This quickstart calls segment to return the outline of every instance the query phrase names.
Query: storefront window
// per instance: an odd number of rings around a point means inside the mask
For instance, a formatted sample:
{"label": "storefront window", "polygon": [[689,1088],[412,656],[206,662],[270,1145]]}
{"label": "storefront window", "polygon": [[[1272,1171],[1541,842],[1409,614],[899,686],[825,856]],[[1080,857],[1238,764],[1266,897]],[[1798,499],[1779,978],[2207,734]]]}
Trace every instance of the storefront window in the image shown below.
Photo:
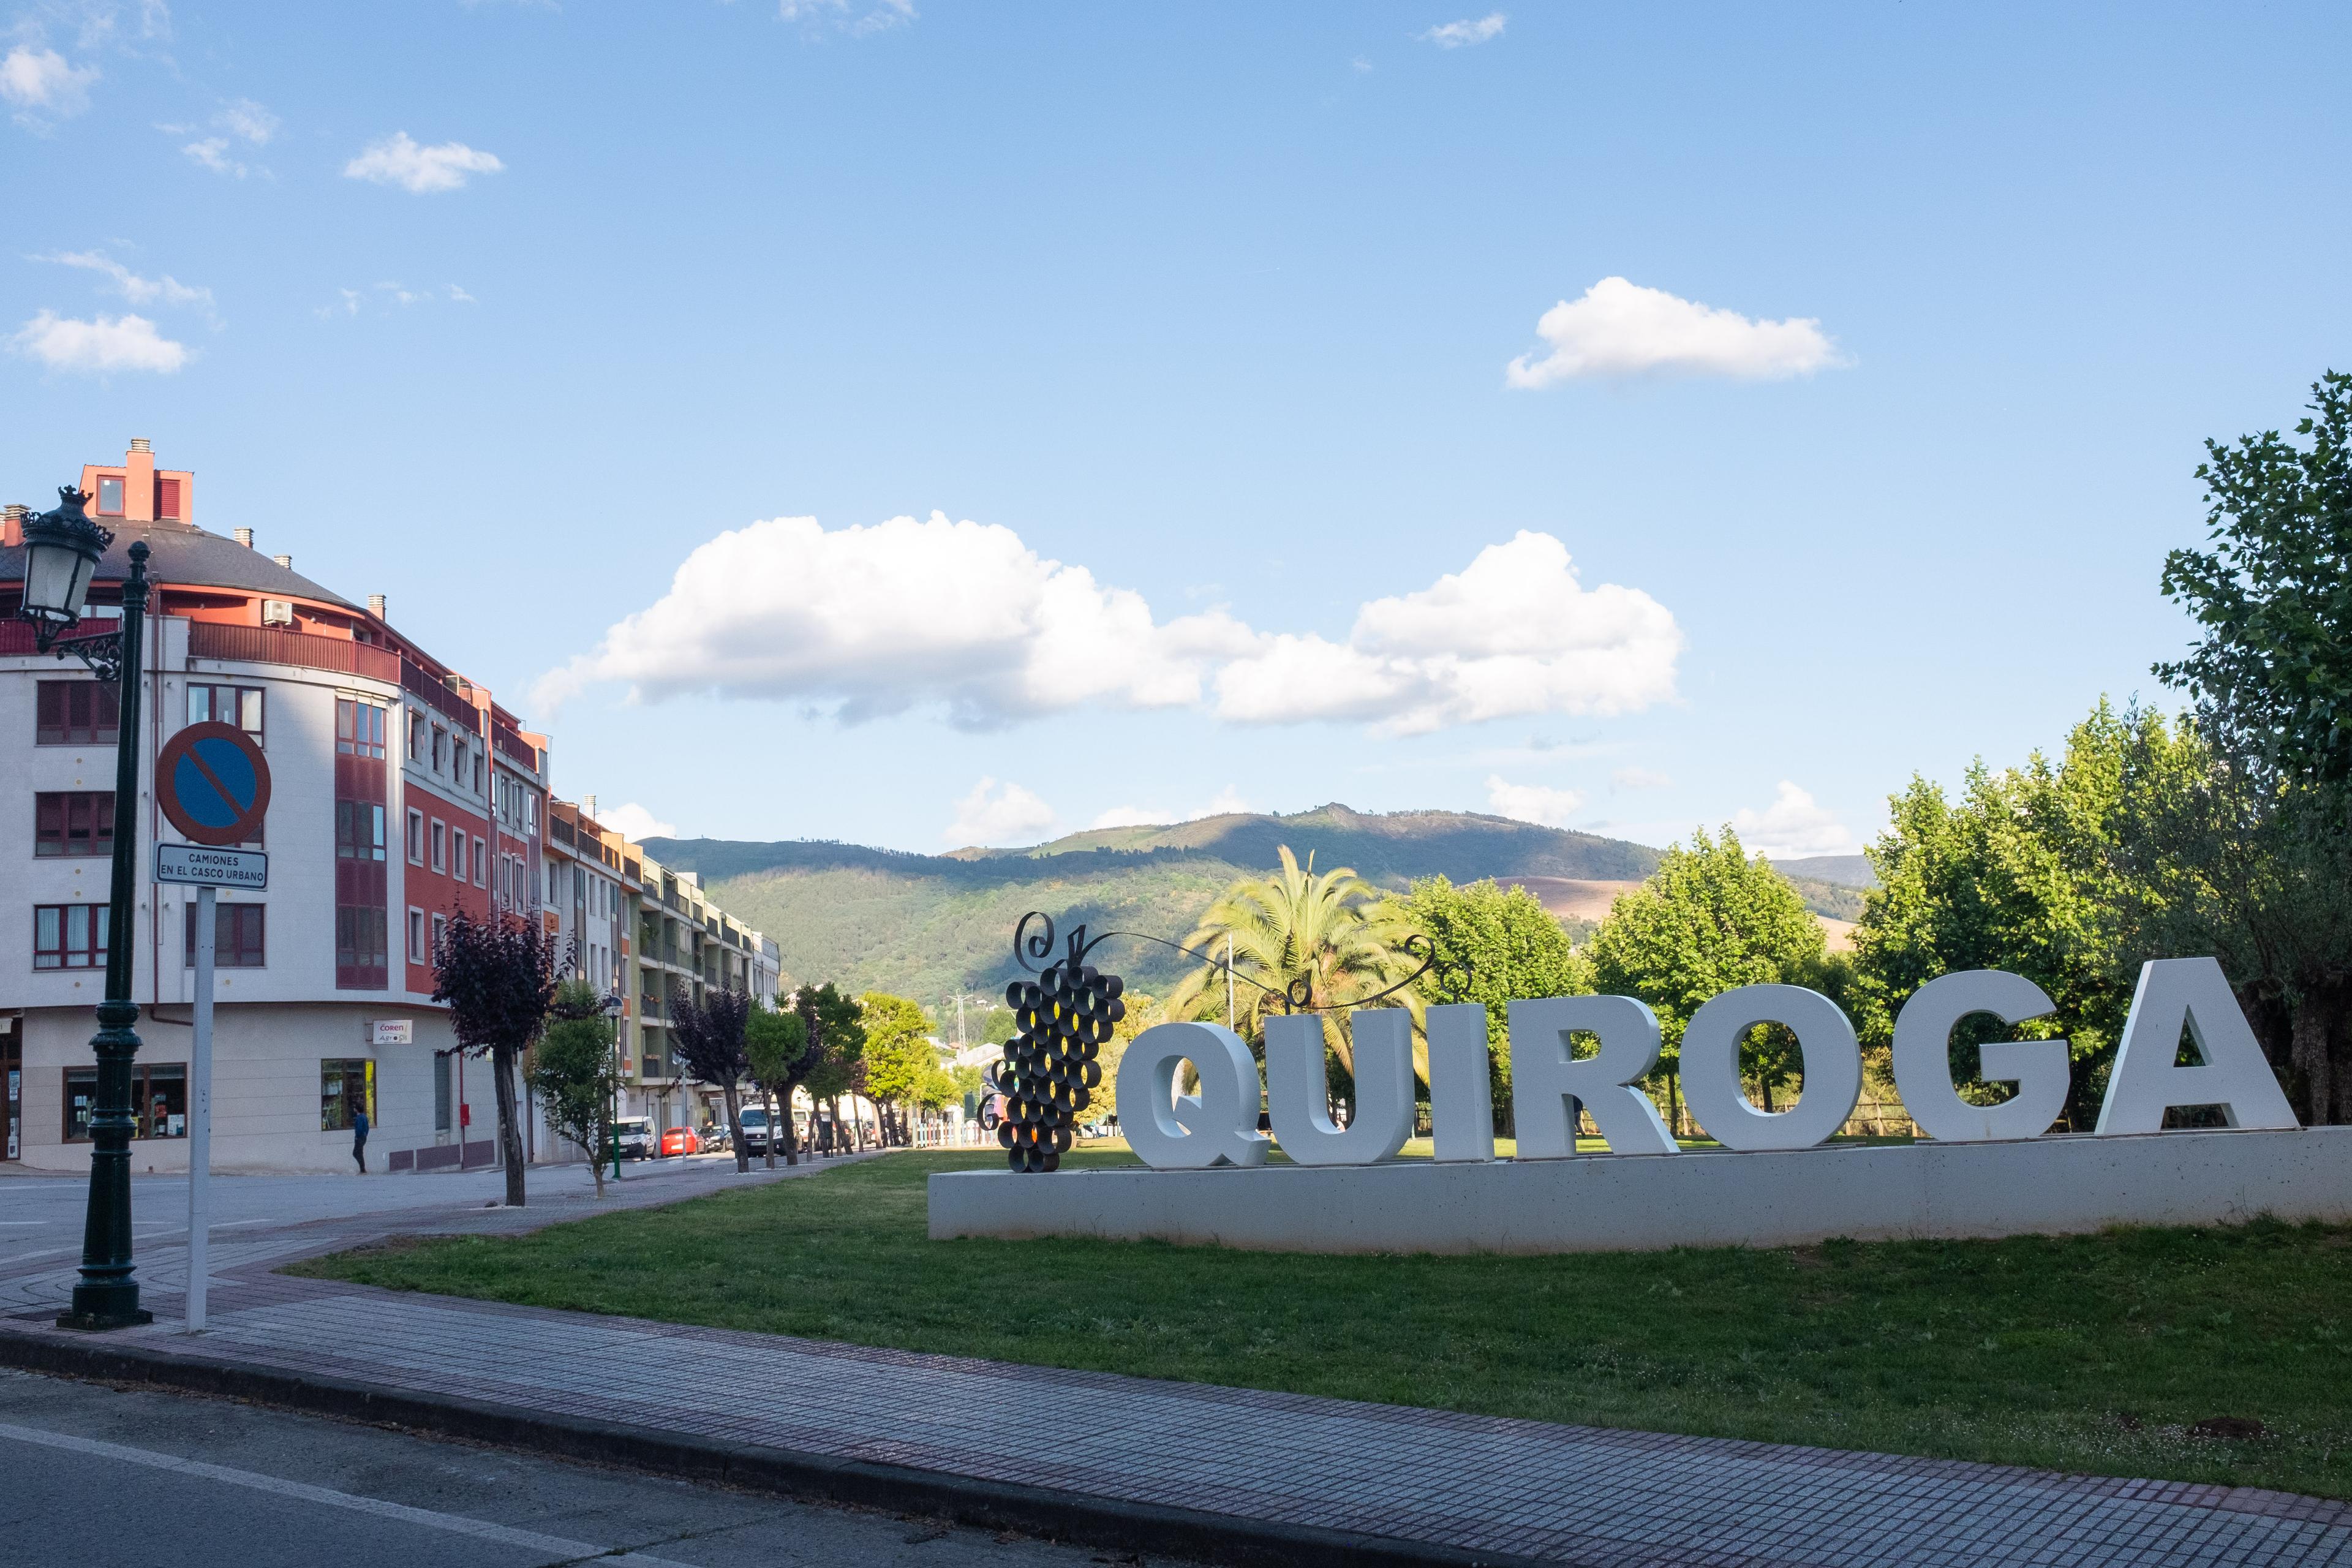
{"label": "storefront window", "polygon": [[322,1059],[320,1131],[350,1131],[355,1109],[363,1108],[372,1124],[375,1121],[374,1082],[374,1063],[371,1058]]}
{"label": "storefront window", "polygon": [[[131,1105],[135,1119],[134,1138],[184,1138],[186,1134],[186,1065],[167,1063],[134,1063],[131,1071]],[[96,1104],[98,1070],[94,1066],[65,1068],[65,1140],[84,1142],[89,1139],[89,1119]]]}

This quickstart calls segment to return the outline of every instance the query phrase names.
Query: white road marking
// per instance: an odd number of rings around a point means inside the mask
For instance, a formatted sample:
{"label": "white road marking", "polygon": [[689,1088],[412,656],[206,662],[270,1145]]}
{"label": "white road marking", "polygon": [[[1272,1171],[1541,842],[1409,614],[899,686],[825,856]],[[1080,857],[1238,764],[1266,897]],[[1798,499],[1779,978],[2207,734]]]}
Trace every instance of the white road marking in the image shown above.
{"label": "white road marking", "polygon": [[589,1559],[635,1568],[693,1568],[674,1560],[584,1542],[319,1487],[278,1478],[83,1437],[0,1423],[0,1437],[88,1455],[247,1488],[309,1503],[338,1507],[411,1524],[552,1554],[559,1562]]}

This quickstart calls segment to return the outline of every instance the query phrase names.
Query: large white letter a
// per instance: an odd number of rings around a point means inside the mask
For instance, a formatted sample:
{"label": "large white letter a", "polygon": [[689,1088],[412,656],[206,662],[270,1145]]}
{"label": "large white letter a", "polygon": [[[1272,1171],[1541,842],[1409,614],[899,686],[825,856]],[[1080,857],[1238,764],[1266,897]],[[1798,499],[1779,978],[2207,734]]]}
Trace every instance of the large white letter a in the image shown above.
{"label": "large white letter a", "polygon": [[[2200,957],[2147,962],[2143,966],[2095,1130],[2100,1134],[2158,1132],[2166,1111],[2175,1106],[2219,1106],[2231,1128],[2292,1130],[2299,1125],[2215,958]],[[2176,1065],[2184,1025],[2194,1040],[2202,1066]]]}

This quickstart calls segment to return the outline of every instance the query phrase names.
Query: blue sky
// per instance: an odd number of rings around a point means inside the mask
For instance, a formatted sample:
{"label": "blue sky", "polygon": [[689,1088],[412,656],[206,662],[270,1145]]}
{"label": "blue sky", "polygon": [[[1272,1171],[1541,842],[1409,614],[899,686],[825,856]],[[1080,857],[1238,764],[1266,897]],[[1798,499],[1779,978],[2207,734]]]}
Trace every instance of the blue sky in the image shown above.
{"label": "blue sky", "polygon": [[1244,805],[1497,809],[1655,843],[1732,819],[1785,856],[1858,847],[1903,782],[2053,745],[2101,693],[2159,695],[2146,669],[2188,637],[2156,586],[2164,550],[2200,537],[2200,441],[2291,423],[2320,371],[2352,364],[2344,7],[1135,5],[422,4],[395,7],[31,5],[0,33],[0,178],[12,238],[0,258],[0,468],[27,501],[139,435],[198,476],[199,522],[240,527],[351,596],[387,593],[394,623],[555,732],[557,786],[697,834],[835,837],[919,849]]}

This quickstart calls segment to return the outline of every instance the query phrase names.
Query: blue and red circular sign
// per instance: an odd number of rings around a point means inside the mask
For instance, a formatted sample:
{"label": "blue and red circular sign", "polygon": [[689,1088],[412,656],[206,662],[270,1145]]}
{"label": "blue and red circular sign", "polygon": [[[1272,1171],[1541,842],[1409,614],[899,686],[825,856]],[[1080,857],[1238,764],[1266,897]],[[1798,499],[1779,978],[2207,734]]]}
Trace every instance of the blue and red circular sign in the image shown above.
{"label": "blue and red circular sign", "polygon": [[209,847],[225,847],[256,839],[269,802],[271,787],[268,766],[258,744],[239,727],[214,721],[186,725],[163,745],[154,769],[157,802],[167,820],[192,842]]}

